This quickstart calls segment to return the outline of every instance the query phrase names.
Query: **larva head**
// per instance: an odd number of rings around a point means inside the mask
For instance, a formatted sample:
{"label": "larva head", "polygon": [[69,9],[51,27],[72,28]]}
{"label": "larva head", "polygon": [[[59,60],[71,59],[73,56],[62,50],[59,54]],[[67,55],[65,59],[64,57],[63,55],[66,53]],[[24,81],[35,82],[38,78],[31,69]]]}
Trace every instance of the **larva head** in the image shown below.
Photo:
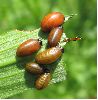
{"label": "larva head", "polygon": [[42,46],[42,40],[39,38],[38,40],[41,46]]}

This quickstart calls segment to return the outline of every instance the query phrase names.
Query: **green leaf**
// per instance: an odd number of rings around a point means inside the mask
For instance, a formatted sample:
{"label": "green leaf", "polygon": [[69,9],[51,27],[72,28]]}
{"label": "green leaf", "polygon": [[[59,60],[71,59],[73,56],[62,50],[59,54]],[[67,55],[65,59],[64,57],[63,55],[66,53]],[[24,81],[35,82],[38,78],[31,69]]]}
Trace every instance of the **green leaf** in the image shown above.
{"label": "green leaf", "polygon": [[[1,36],[0,37],[0,98],[5,98],[9,97],[18,93],[21,93],[25,91],[25,90],[34,89],[34,81],[36,77],[36,76],[33,75],[25,71],[25,64],[30,61],[34,61],[34,56],[38,53],[46,49],[47,47],[47,38],[48,34],[44,33],[39,29],[38,29],[34,31],[24,31],[14,30],[7,33]],[[17,57],[16,54],[17,47],[23,42],[28,39],[30,39],[31,38],[37,38],[35,39],[41,38],[43,44],[40,50],[32,55],[27,57]],[[49,85],[51,84],[65,80],[66,78],[65,64],[63,60],[63,56],[55,62],[49,65],[45,65],[51,70],[52,76],[52,78]],[[62,38],[60,42],[60,46],[64,47],[66,43],[62,42],[65,37],[66,39],[66,37],[65,33],[63,33]]]}

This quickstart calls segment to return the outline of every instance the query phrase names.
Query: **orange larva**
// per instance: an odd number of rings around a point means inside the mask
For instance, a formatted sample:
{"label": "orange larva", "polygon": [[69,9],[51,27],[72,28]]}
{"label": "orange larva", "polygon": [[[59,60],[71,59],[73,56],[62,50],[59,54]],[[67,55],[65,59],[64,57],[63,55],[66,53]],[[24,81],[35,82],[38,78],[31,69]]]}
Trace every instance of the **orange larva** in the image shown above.
{"label": "orange larva", "polygon": [[50,64],[54,62],[62,55],[63,49],[62,49],[59,47],[54,47],[50,48],[42,52],[37,55],[36,55],[35,59],[37,63],[42,64]]}
{"label": "orange larva", "polygon": [[32,73],[33,74],[42,74],[44,72],[42,67],[36,63],[34,62],[30,62],[26,64],[26,69],[27,71]]}
{"label": "orange larva", "polygon": [[53,28],[50,32],[48,38],[48,43],[50,47],[54,47],[57,46],[57,45],[61,38],[63,32],[63,28],[61,27],[55,27],[57,28]]}
{"label": "orange larva", "polygon": [[21,44],[18,48],[16,54],[18,56],[26,56],[30,55],[40,49],[42,44],[40,40],[39,42],[39,39],[30,39],[26,41]]}
{"label": "orange larva", "polygon": [[41,27],[42,31],[47,32],[48,32],[55,27],[57,27],[63,24],[64,22],[65,17],[64,16],[62,13],[58,12],[53,12],[49,14],[44,17],[41,22]]}
{"label": "orange larva", "polygon": [[81,38],[77,37],[73,38],[68,38],[64,39],[64,42],[68,42],[73,41],[81,40]]}
{"label": "orange larva", "polygon": [[51,79],[51,77],[50,73],[45,73],[41,75],[40,75],[36,81],[35,82],[35,87],[39,90],[47,87]]}

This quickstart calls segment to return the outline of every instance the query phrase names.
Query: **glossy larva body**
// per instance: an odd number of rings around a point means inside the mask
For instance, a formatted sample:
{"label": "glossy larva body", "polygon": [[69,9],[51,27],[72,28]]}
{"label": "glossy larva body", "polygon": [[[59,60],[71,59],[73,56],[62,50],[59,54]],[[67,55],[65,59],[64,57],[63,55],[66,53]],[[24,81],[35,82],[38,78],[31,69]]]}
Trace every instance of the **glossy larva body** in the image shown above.
{"label": "glossy larva body", "polygon": [[38,64],[34,62],[30,62],[26,64],[26,68],[25,69],[29,72],[33,74],[42,74],[44,72],[42,67]]}
{"label": "glossy larva body", "polygon": [[47,87],[51,79],[51,77],[50,73],[45,73],[41,75],[40,75],[35,82],[35,87],[39,90]]}
{"label": "glossy larva body", "polygon": [[36,55],[35,59],[37,63],[42,64],[50,64],[54,62],[62,55],[62,50],[64,50],[59,47],[51,47],[53,48],[46,49],[46,50],[42,52],[37,55]]}
{"label": "glossy larva body", "polygon": [[56,27],[58,27],[64,23],[64,20],[65,18],[63,14],[59,12],[53,12],[49,14],[44,17],[41,22],[41,27],[42,31],[46,32],[50,32],[51,30],[52,29]]}
{"label": "glossy larva body", "polygon": [[61,27],[55,27],[57,28],[53,28],[50,32],[48,36],[48,41],[49,47],[53,47],[57,46],[57,45],[60,40],[63,33],[63,28]]}
{"label": "glossy larva body", "polygon": [[40,41],[37,39],[30,39],[26,41],[21,44],[20,45],[17,50],[16,55],[19,56],[26,56],[30,55],[40,49],[42,44],[41,41]]}

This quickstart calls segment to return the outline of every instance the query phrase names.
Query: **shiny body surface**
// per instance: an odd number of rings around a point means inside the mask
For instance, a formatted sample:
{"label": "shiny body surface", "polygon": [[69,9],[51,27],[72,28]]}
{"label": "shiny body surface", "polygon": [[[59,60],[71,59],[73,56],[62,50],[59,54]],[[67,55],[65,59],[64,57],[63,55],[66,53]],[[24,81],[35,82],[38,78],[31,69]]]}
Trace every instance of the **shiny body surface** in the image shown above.
{"label": "shiny body surface", "polygon": [[62,13],[58,12],[53,12],[49,14],[44,17],[41,22],[41,27],[42,31],[47,32],[48,32],[55,27],[57,27],[63,24],[64,22],[65,17],[64,16]]}
{"label": "shiny body surface", "polygon": [[33,62],[30,62],[26,64],[26,68],[25,68],[27,71],[32,73],[33,74],[42,74],[43,72],[42,66],[41,68],[37,63]]}
{"label": "shiny body surface", "polygon": [[42,52],[37,55],[36,55],[35,59],[37,63],[42,64],[49,64],[55,62],[62,54],[62,49],[59,47],[53,47],[51,48],[50,48]]}
{"label": "shiny body surface", "polygon": [[40,49],[41,45],[41,42],[37,39],[30,39],[26,41],[21,44],[18,48],[16,54],[18,56],[26,56],[30,55]]}
{"label": "shiny body surface", "polygon": [[61,38],[63,32],[63,28],[61,27],[55,27],[57,28],[53,28],[50,32],[48,38],[48,43],[50,47],[54,47],[57,46],[57,45]]}
{"label": "shiny body surface", "polygon": [[41,75],[40,75],[36,81],[35,82],[35,87],[39,90],[47,87],[51,79],[51,77],[50,73],[45,73]]}

